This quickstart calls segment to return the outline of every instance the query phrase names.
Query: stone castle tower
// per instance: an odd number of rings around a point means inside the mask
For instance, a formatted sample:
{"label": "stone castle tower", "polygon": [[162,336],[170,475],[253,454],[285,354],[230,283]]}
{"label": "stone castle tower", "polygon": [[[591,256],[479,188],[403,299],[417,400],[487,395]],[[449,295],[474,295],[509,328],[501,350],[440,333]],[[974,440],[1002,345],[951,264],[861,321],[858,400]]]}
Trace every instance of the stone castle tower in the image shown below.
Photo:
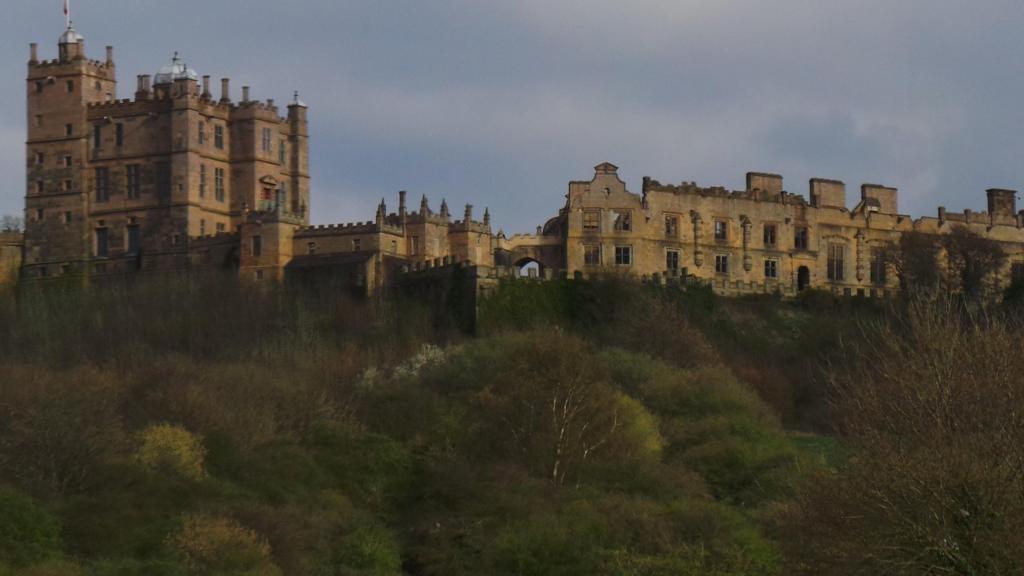
{"label": "stone castle tower", "polygon": [[231,102],[229,79],[222,79],[219,99],[210,94],[210,76],[201,77],[176,56],[153,76],[139,75],[133,99],[119,99],[112,47],[107,47],[104,61],[87,59],[84,38],[70,24],[58,41],[58,59],[40,61],[37,44],[32,44],[27,77],[27,168],[26,219],[23,278],[39,278],[70,274],[103,275],[141,269],[169,270],[189,267],[189,244],[195,238],[236,231],[252,210],[275,212],[299,225],[308,224],[309,205],[308,130],[306,106],[295,98],[282,118],[273,100],[251,101],[248,87],[243,88],[241,102]]}

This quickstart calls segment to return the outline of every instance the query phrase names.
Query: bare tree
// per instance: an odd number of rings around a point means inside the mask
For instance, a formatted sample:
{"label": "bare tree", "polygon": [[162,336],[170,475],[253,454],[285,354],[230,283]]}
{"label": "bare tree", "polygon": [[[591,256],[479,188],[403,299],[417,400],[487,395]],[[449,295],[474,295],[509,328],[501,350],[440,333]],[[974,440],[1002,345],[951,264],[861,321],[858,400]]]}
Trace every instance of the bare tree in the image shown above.
{"label": "bare tree", "polygon": [[969,317],[956,304],[916,301],[895,321],[867,328],[861,344],[848,346],[850,365],[832,374],[841,433],[852,458],[840,469],[815,476],[786,518],[783,540],[790,548],[790,574],[916,574],[1010,575],[1024,571],[1024,379],[1024,346],[1019,327],[989,318]]}

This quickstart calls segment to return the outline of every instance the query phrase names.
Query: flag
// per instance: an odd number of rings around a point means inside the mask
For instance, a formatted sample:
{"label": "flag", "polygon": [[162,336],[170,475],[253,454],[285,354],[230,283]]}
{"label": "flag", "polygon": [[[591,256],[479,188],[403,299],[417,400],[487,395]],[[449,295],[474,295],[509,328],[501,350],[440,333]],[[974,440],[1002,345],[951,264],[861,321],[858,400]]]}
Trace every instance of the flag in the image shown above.
{"label": "flag", "polygon": [[68,0],[63,0],[63,13],[66,17],[69,16],[69,9]]}

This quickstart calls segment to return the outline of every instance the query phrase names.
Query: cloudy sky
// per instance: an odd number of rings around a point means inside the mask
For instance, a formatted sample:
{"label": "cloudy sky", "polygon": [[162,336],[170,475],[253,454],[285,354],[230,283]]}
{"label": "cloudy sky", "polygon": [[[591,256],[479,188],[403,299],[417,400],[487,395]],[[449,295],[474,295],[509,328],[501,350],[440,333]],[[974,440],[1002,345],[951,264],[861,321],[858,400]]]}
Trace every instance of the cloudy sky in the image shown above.
{"label": "cloudy sky", "polygon": [[[570,179],[589,179],[594,165],[607,160],[618,165],[631,190],[639,191],[641,176],[742,189],[746,170],[782,173],[790,192],[805,194],[809,177],[844,179],[852,205],[863,181],[899,187],[902,213],[932,214],[937,207],[984,209],[986,187],[1024,187],[1024,73],[1024,3],[1017,0],[432,0],[71,0],[73,16],[91,57],[102,58],[104,45],[114,44],[122,98],[133,93],[136,74],[154,73],[177,49],[200,74],[231,78],[236,100],[242,85],[251,85],[254,98],[286,101],[296,88],[310,107],[314,222],[323,223],[370,219],[382,195],[393,208],[397,189],[408,189],[415,205],[425,192],[435,208],[444,196],[457,214],[465,202],[490,207],[495,223],[509,232],[529,231],[559,209]],[[41,57],[54,58],[63,23],[59,0],[4,0],[0,35],[0,139],[0,213],[21,213],[24,188],[24,79],[30,41],[40,42]]]}

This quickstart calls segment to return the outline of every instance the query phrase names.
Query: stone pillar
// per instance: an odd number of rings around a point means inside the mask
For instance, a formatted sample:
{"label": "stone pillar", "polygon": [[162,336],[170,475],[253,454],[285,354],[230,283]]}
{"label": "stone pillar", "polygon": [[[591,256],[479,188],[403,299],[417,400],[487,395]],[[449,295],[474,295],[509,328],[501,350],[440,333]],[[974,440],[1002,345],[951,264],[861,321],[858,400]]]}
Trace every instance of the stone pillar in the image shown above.
{"label": "stone pillar", "polygon": [[699,213],[692,211],[691,214],[691,218],[693,225],[694,251],[694,265],[699,268],[703,266],[704,260],[704,254],[701,248],[703,237],[702,225],[703,221]]}
{"label": "stone pillar", "polygon": [[856,235],[856,278],[858,282],[863,282],[865,275],[866,244],[864,231],[859,231]]}
{"label": "stone pillar", "polygon": [[751,236],[752,224],[749,218],[744,216],[741,221],[742,227],[743,268],[746,272],[750,272],[753,267],[752,262],[752,258],[749,253],[749,247]]}

